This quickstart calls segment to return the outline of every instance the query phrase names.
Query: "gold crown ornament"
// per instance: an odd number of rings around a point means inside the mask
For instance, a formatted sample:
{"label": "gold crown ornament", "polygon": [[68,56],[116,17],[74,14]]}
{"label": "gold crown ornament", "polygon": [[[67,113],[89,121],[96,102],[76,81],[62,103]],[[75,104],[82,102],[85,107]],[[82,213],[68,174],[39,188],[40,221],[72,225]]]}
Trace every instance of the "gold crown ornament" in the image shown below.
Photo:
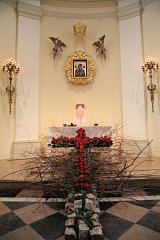
{"label": "gold crown ornament", "polygon": [[88,27],[84,24],[79,22],[78,24],[74,25],[73,24],[74,35],[79,38],[83,37],[84,36],[86,32],[86,27]]}

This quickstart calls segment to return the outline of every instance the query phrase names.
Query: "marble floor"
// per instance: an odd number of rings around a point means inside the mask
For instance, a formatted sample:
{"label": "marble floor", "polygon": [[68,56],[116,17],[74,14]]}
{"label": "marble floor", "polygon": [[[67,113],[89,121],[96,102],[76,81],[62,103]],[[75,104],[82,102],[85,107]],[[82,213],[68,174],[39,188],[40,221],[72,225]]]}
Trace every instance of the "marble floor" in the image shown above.
{"label": "marble floor", "polygon": [[[64,208],[65,202],[59,202],[54,199],[54,202],[45,202],[43,203],[41,198],[33,198],[34,195],[40,197],[41,193],[36,192],[32,193],[28,190],[28,196],[24,198],[24,191],[26,195],[27,190],[23,190],[14,197],[12,198],[0,198],[0,240],[64,240],[64,225],[66,218],[66,216]],[[137,197],[135,193],[123,200],[118,198],[106,199],[100,199],[100,205],[101,211],[100,220],[103,227],[103,231],[105,236],[105,240],[160,240],[160,195],[152,195],[153,193],[145,191]]]}

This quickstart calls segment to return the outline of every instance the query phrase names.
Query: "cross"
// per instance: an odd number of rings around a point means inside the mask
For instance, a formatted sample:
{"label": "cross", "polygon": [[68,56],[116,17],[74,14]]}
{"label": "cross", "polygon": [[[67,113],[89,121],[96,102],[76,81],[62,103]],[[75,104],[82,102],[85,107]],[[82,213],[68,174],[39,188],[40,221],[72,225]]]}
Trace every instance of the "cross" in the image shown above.
{"label": "cross", "polygon": [[86,136],[85,131],[83,128],[79,128],[76,132],[77,133],[76,137],[71,137],[71,138],[60,136],[62,137],[55,138],[53,137],[49,146],[54,147],[74,147],[75,149],[73,157],[73,161],[70,167],[72,175],[73,177],[74,175],[74,181],[73,179],[74,184],[73,187],[76,192],[79,192],[80,190],[89,191],[91,190],[90,179],[91,171],[91,167],[89,155],[89,149],[93,147],[109,147],[112,145],[112,141],[110,137],[106,136],[102,137],[95,137],[91,138]]}

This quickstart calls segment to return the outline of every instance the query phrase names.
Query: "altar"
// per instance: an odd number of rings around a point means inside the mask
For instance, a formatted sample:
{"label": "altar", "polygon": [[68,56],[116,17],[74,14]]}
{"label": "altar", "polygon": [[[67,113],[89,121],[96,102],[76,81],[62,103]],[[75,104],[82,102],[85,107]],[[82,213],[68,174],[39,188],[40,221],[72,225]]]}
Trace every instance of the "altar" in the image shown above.
{"label": "altar", "polygon": [[[67,127],[49,127],[49,135],[52,137],[58,137],[62,136],[67,137],[75,137],[77,135],[76,131],[80,128],[76,126],[73,127],[69,126]],[[85,131],[87,136],[93,138],[93,137],[97,137],[110,136],[110,134],[111,136],[112,126],[91,126],[89,127],[84,127],[82,128],[86,130]]]}

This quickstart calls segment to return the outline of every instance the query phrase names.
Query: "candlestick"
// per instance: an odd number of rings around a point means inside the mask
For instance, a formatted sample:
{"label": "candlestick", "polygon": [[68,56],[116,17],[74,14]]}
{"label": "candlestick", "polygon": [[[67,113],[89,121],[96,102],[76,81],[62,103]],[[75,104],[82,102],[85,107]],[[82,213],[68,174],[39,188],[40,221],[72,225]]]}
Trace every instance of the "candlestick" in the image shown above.
{"label": "candlestick", "polygon": [[148,86],[147,87],[148,91],[150,91],[150,96],[152,107],[152,112],[154,112],[154,93],[156,89],[156,84],[153,83],[153,74],[154,70],[155,72],[159,70],[159,64],[157,62],[158,60],[149,56],[145,59],[145,63],[142,65],[142,69],[144,73],[145,73],[149,72],[149,76],[150,82]]}
{"label": "candlestick", "polygon": [[14,59],[10,58],[8,59],[3,62],[2,71],[5,74],[9,74],[9,84],[6,88],[7,94],[8,92],[9,102],[9,112],[11,115],[11,107],[13,100],[12,101],[13,97],[13,94],[15,90],[15,88],[12,84],[13,77],[12,79],[13,74],[16,75],[18,74],[20,70],[19,65],[16,66],[16,61]]}

